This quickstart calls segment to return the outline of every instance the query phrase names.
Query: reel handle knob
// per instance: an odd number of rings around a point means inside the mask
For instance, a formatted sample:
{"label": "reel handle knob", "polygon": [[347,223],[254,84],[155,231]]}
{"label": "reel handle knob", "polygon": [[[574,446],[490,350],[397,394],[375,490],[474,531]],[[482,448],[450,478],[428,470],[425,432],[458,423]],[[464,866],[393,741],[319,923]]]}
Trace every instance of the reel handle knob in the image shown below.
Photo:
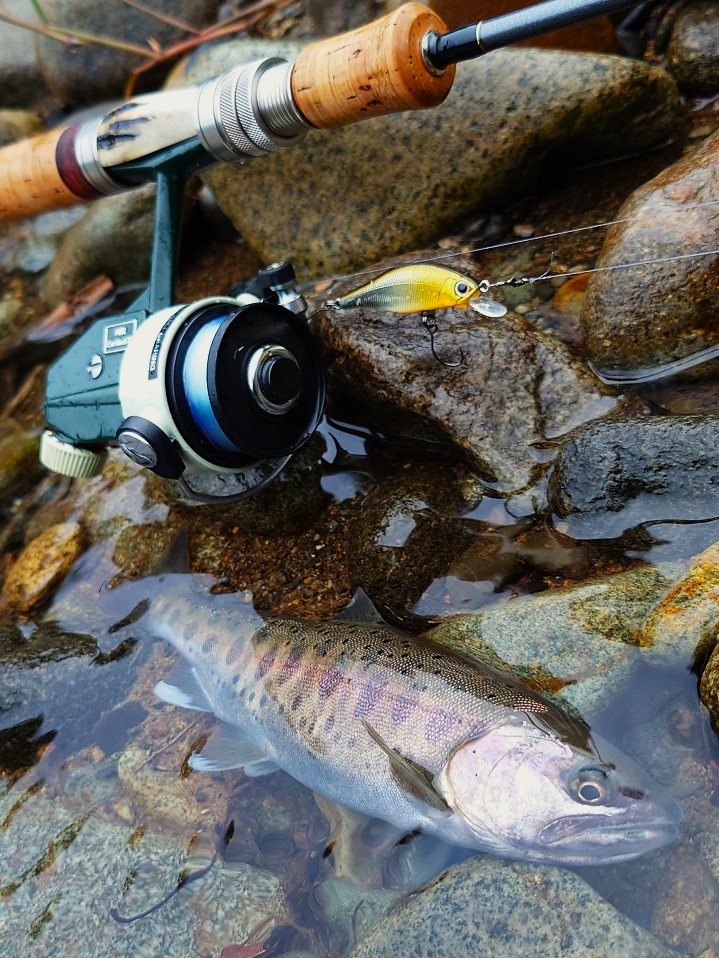
{"label": "reel handle knob", "polygon": [[139,416],[130,416],[125,419],[117,430],[116,436],[119,447],[131,460],[164,478],[179,479],[185,468],[176,442],[166,435],[164,431],[150,421]]}

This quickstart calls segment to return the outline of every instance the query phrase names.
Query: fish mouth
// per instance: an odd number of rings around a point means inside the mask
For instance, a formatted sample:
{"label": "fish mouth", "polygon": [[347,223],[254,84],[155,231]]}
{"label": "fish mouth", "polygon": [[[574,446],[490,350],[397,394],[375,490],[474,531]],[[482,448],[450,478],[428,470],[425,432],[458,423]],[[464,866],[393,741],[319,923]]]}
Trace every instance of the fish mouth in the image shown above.
{"label": "fish mouth", "polygon": [[641,818],[618,821],[610,815],[585,815],[557,819],[544,826],[538,836],[541,844],[555,851],[565,850],[570,855],[578,855],[582,858],[601,858],[605,861],[622,861],[667,844],[676,838],[683,815],[679,804],[673,803],[656,816],[643,821]]}

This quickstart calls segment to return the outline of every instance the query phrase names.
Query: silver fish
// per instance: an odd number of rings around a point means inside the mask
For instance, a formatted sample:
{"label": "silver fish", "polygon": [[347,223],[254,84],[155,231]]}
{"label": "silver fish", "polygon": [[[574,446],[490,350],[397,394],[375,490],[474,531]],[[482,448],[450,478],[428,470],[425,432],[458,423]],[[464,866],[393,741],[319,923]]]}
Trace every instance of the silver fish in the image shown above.
{"label": "silver fish", "polygon": [[454,844],[526,860],[577,865],[624,861],[672,841],[682,816],[678,804],[629,758],[592,733],[586,724],[502,672],[382,623],[366,597],[364,610],[350,609],[347,617],[322,623],[262,617],[236,597],[197,595],[187,575],[167,575],[149,613],[149,631],[171,642],[185,661],[179,673],[156,686],[156,695],[169,703],[214,713],[221,723],[201,752],[190,757],[192,768],[208,771],[242,767],[247,775],[265,775],[280,768],[329,799],[389,823],[402,831],[424,830]]}

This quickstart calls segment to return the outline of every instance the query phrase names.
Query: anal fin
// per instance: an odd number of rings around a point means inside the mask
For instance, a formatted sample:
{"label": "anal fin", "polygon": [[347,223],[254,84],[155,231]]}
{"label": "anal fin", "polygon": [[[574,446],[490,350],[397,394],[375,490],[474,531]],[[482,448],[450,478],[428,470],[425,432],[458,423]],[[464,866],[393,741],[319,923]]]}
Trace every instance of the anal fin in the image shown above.
{"label": "anal fin", "polygon": [[199,683],[194,669],[187,663],[183,662],[164,680],[156,684],[154,691],[156,696],[167,703],[199,711],[213,712],[213,708],[206,694]]}
{"label": "anal fin", "polygon": [[200,771],[219,771],[243,767],[247,775],[256,777],[277,770],[278,766],[267,757],[260,747],[246,740],[241,729],[222,722],[213,731],[210,737],[200,752],[192,755],[189,760],[189,765],[194,769]]}

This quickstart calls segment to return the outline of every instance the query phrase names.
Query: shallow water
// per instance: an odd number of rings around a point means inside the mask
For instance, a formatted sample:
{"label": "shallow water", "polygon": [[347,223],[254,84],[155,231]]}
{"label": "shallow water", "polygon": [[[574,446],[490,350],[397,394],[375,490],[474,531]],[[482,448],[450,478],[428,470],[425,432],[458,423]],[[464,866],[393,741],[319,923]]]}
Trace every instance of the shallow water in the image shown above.
{"label": "shallow water", "polygon": [[[402,847],[383,847],[382,827],[362,826],[354,844],[339,842],[310,792],[281,773],[253,780],[233,771],[212,776],[188,771],[185,758],[212,726],[211,718],[160,704],[152,694],[153,683],[166,674],[175,655],[166,645],[143,634],[141,623],[116,626],[143,594],[151,594],[153,580],[112,591],[107,585],[116,570],[110,549],[98,545],[79,561],[40,623],[7,623],[2,634],[2,661],[0,757],[4,774],[0,805],[0,840],[4,862],[0,914],[5,943],[0,954],[126,954],[249,955],[254,942],[270,955],[340,956],[347,953],[404,890],[425,882],[468,853],[414,840]],[[719,745],[697,696],[697,679],[690,660],[660,669],[639,659],[628,684],[617,690],[612,709],[589,716],[595,729],[635,758],[682,801],[686,817],[679,840],[670,847],[623,865],[578,869],[578,874],[628,917],[649,929],[688,847],[714,839],[713,824],[704,818],[714,806],[719,776]],[[322,427],[327,446],[321,482],[332,497],[356,503],[390,471],[391,461],[369,430],[335,423]],[[716,522],[655,527],[639,549],[621,551],[616,542],[594,546],[598,562],[624,566],[681,559],[716,541]],[[438,615],[450,594],[453,606],[478,608],[502,598],[503,591],[478,590],[468,573],[463,579],[446,575],[429,584],[412,611],[415,616]],[[506,501],[486,500],[463,518],[471,529],[484,531],[490,517],[499,535],[519,522]],[[546,590],[544,577],[524,566],[513,585],[514,593]],[[401,548],[406,539],[395,529],[390,544]],[[148,911],[134,922],[121,921]]]}

